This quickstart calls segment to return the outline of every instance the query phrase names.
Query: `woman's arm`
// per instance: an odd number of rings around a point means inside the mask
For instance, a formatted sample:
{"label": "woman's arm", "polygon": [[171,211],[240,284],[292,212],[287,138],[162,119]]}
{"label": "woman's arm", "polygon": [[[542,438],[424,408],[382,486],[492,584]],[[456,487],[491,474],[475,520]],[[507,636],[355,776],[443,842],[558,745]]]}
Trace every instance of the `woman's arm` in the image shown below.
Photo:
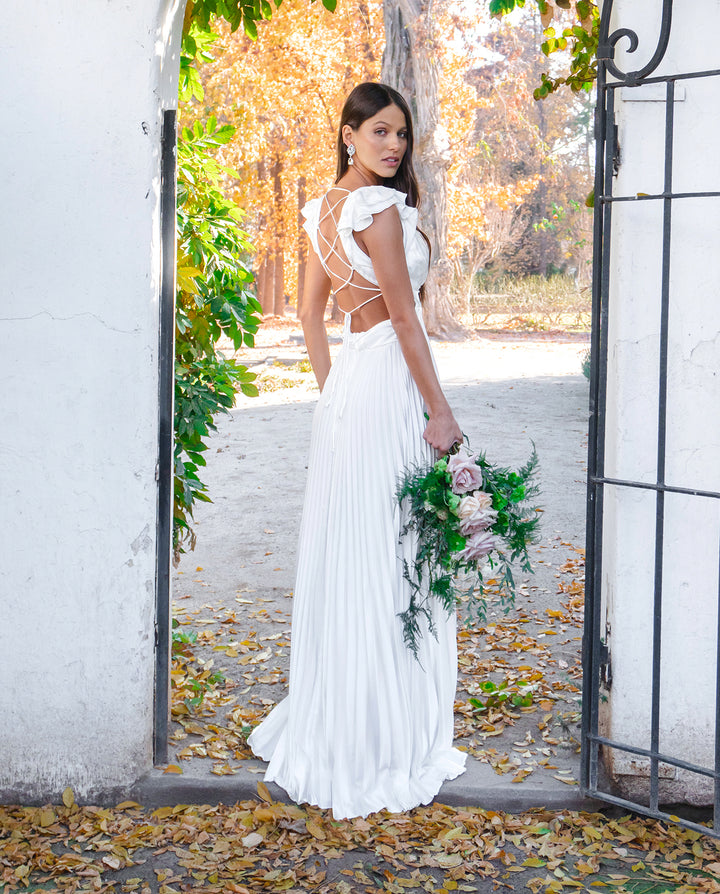
{"label": "woman's arm", "polygon": [[330,292],[331,282],[314,251],[310,251],[307,263],[300,317],[309,358],[320,389],[322,390],[331,365],[327,333],[324,321],[325,312]]}
{"label": "woman's arm", "polygon": [[414,296],[405,258],[402,227],[397,207],[392,206],[375,215],[372,224],[360,233],[360,240],[372,261],[375,274],[407,364],[428,409],[429,420],[424,433],[425,440],[442,454],[446,453],[454,443],[463,439],[462,433],[442,390],[434,368],[429,348],[414,306]]}

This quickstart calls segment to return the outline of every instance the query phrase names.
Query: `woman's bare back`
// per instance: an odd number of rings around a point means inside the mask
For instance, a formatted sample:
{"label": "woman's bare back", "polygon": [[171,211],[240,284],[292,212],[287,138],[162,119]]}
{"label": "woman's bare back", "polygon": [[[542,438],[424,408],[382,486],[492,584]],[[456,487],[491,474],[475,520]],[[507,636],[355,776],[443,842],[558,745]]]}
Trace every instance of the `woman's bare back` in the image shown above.
{"label": "woman's bare back", "polygon": [[[356,332],[365,331],[380,322],[389,319],[389,314],[380,288],[363,277],[350,263],[341,242],[337,228],[342,208],[351,191],[341,187],[332,187],[322,198],[318,223],[318,246],[320,250],[320,261],[331,281],[331,286],[341,312],[351,315],[351,331]],[[353,237],[361,250],[367,253],[354,232]]]}

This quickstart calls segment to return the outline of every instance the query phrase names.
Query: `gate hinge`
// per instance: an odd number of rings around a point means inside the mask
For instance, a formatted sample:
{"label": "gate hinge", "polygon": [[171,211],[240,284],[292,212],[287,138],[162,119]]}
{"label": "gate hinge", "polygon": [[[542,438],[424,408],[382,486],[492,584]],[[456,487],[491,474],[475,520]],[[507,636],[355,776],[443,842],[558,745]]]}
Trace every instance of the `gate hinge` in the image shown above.
{"label": "gate hinge", "polygon": [[610,653],[609,647],[606,642],[600,641],[599,665],[600,681],[604,688],[610,690],[612,683],[612,671]]}

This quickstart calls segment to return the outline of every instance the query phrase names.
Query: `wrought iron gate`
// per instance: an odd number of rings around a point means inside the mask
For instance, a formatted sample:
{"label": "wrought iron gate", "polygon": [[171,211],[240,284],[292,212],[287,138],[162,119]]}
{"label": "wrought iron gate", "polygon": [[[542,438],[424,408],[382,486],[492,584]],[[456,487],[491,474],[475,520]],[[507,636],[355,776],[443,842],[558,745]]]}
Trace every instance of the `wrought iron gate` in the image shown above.
{"label": "wrought iron gate", "polygon": [[[582,786],[589,796],[661,819],[678,821],[677,810],[663,809],[662,777],[680,771],[698,774],[714,786],[714,822],[710,830],[693,811],[679,822],[720,838],[720,732],[717,719],[720,712],[720,653],[716,664],[714,766],[702,766],[661,750],[660,691],[669,682],[662,678],[663,580],[664,533],[667,495],[680,494],[706,501],[720,500],[720,492],[676,486],[666,480],[666,437],[668,430],[668,336],[674,323],[670,311],[670,270],[673,211],[681,200],[699,198],[717,200],[720,192],[673,192],[673,156],[677,133],[675,118],[676,94],[696,79],[720,78],[720,69],[653,75],[663,61],[671,34],[673,1],[657,2],[660,36],[651,59],[639,71],[623,72],[614,59],[617,42],[626,40],[625,53],[633,53],[641,46],[637,33],[625,27],[609,33],[613,0],[602,3],[597,89],[593,301],[587,526],[587,569],[585,628],[583,646],[584,680]],[[627,202],[650,202],[662,212],[662,270],[658,280],[659,356],[656,401],[657,412],[656,481],[636,480],[606,476],[606,411],[608,407],[608,350],[610,315],[614,312],[609,293],[614,259],[619,245],[613,243],[611,228],[612,211]],[[652,666],[647,672],[651,681],[649,739],[644,748],[602,735],[601,711],[611,683],[612,633],[609,656],[602,602],[603,546],[603,513],[609,488],[643,490],[654,502],[654,576],[652,603]],[[664,104],[664,165],[662,190],[653,194],[615,195],[615,173],[622,160],[615,115],[621,89],[625,98],[638,88],[654,84],[655,101]],[[613,752],[643,765],[647,788],[642,804],[621,793],[604,771],[605,758]],[[720,618],[718,614],[718,641],[720,645]],[[720,572],[717,586],[720,597]]]}

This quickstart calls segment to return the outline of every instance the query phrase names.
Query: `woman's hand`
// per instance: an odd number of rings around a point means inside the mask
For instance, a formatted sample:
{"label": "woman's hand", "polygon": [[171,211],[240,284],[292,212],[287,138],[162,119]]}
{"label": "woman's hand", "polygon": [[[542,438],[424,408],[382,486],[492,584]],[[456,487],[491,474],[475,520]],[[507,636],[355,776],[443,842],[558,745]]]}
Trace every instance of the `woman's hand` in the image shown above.
{"label": "woman's hand", "polygon": [[427,443],[438,451],[440,456],[446,455],[455,442],[463,443],[463,434],[452,412],[449,408],[436,414],[430,414],[423,436]]}

